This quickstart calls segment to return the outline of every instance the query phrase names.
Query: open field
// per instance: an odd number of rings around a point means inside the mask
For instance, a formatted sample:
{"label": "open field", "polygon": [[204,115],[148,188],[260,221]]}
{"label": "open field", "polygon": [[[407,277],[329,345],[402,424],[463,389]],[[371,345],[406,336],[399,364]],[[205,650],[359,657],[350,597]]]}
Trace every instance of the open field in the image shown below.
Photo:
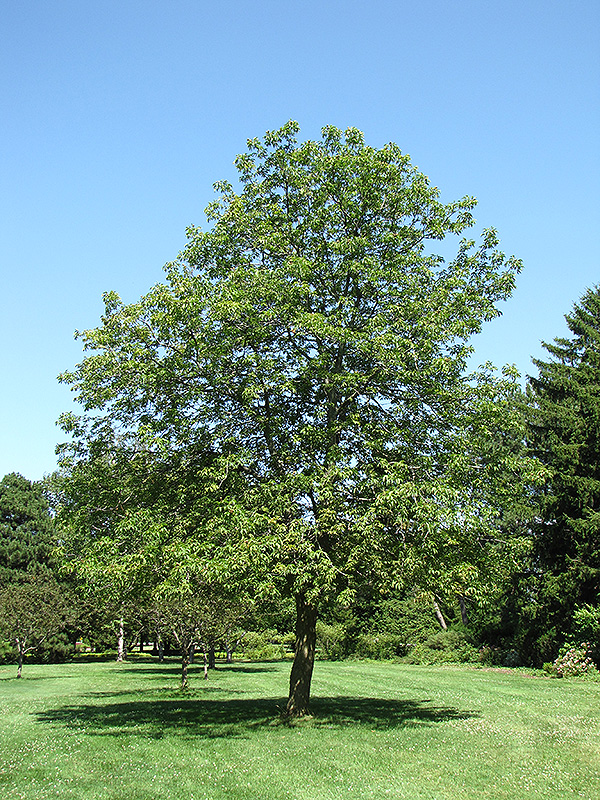
{"label": "open field", "polygon": [[205,684],[197,666],[191,669],[191,689],[183,694],[177,689],[178,669],[176,660],[160,664],[149,659],[128,663],[75,663],[55,666],[25,665],[23,679],[18,682],[14,665],[0,667],[0,796],[9,798],[72,798],[112,800],[282,800],[338,800],[342,798],[402,798],[408,800],[524,799],[600,798],[600,684],[584,681],[560,681],[516,672],[479,670],[462,667],[419,667],[384,663],[318,662],[313,683],[313,717],[289,726],[280,721],[277,710],[285,704],[289,663],[240,663],[213,671]]}

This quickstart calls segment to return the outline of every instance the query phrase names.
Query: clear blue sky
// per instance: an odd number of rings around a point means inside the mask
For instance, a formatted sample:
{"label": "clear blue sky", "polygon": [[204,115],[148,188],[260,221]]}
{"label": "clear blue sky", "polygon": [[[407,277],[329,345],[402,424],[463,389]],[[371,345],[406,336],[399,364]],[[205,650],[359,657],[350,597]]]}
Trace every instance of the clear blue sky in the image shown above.
{"label": "clear blue sky", "polygon": [[54,446],[62,435],[54,424],[60,412],[71,408],[71,393],[56,381],[57,374],[81,360],[81,343],[73,341],[73,331],[96,326],[102,309],[101,293],[112,288],[131,302],[162,278],[162,266],[182,248],[188,223],[202,224],[215,179],[234,178],[233,157],[245,149],[245,140],[296,118],[303,138],[315,138],[324,124],[359,127],[373,146],[395,141],[441,190],[445,201],[469,194],[478,196],[477,227],[496,226],[505,251],[523,258],[525,266],[513,298],[477,341],[477,360],[516,364],[523,373],[532,373],[531,356],[541,355],[540,342],[565,333],[564,317],[586,288],[599,282],[600,6],[596,0],[412,0],[346,0],[168,1],[103,0],[99,2],[22,0],[4,4],[0,26],[0,266],[3,278],[1,317],[0,476],[15,470],[34,480],[55,468]]}

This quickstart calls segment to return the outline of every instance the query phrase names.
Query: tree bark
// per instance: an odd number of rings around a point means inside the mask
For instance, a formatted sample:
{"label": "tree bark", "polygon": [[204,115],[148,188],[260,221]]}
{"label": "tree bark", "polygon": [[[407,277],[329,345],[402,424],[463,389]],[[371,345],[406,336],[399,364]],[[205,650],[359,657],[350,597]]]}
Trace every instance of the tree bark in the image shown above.
{"label": "tree bark", "polygon": [[17,678],[22,678],[22,671],[24,656],[24,650],[20,642],[17,642],[18,648],[18,665]]}
{"label": "tree bark", "polygon": [[216,656],[215,647],[211,646],[208,650],[208,669],[216,669]]}
{"label": "tree bark", "polygon": [[443,630],[447,630],[447,624],[439,606],[436,600],[434,600],[433,604],[436,617],[439,623]]}
{"label": "tree bark", "polygon": [[296,625],[295,655],[290,677],[290,686],[286,714],[291,717],[300,717],[309,713],[310,690],[315,655],[317,607],[306,601],[306,594],[297,594],[296,599],[296,608],[297,612]]}
{"label": "tree bark", "polygon": [[463,595],[459,595],[458,597],[460,608],[461,616],[461,620],[464,626],[469,626],[469,620],[468,613],[466,605],[465,597]]}
{"label": "tree bark", "polygon": [[124,620],[121,615],[119,622],[118,646],[117,649],[117,662],[121,662],[125,659],[126,655],[125,645],[124,624]]}
{"label": "tree bark", "polygon": [[181,667],[181,688],[182,690],[187,688],[188,680],[188,669],[190,662],[190,655],[191,645],[189,648],[184,645],[181,649],[182,664]]}

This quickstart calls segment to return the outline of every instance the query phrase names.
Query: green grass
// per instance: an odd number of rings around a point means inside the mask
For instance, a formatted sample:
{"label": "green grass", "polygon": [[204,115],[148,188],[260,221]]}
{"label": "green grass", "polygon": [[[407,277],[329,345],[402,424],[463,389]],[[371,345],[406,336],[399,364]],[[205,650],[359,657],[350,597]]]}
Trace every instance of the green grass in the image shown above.
{"label": "green grass", "polygon": [[270,663],[220,666],[205,684],[197,667],[192,670],[191,690],[182,694],[177,688],[178,673],[176,661],[161,664],[147,659],[132,663],[75,663],[57,666],[25,665],[22,680],[15,680],[15,666],[0,666],[0,798],[76,798],[84,800],[259,800],[330,800],[367,798],[536,800],[575,797],[600,800],[600,683],[558,680],[516,672],[450,667],[425,667],[369,662],[317,663],[313,683],[313,717],[288,726],[277,715],[284,703],[290,664]]}

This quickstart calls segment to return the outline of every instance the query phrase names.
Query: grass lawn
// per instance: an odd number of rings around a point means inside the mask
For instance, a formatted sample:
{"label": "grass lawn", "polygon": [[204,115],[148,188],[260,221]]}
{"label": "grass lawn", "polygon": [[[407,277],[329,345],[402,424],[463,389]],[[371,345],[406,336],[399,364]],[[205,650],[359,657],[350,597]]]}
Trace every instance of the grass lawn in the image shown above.
{"label": "grass lawn", "polygon": [[52,666],[26,664],[20,682],[14,665],[0,667],[0,797],[42,800],[55,797],[107,800],[282,800],[338,800],[342,798],[403,798],[407,800],[554,799],[575,797],[600,800],[600,683],[552,679],[515,672],[452,667],[421,667],[384,663],[318,662],[313,681],[313,717],[288,726],[280,721],[277,710],[285,705],[289,663],[222,664],[204,683],[199,666],[191,669],[191,689],[183,694],[177,689],[178,666],[175,660],[160,664],[148,658],[130,663],[76,663]]}

